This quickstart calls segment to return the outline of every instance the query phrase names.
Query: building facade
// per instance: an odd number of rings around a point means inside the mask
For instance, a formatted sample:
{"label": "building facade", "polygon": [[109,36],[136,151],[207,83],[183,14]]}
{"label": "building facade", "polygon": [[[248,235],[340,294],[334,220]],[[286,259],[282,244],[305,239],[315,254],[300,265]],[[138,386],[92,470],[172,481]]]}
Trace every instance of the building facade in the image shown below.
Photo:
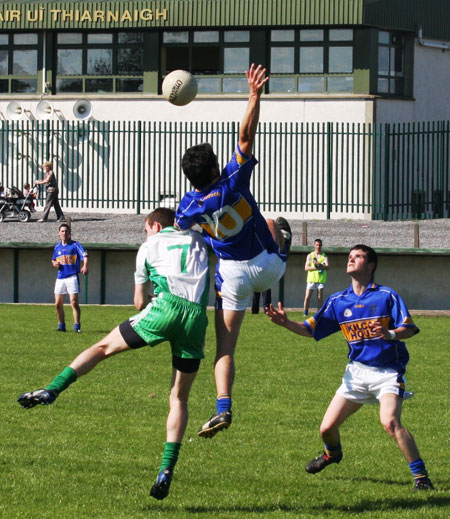
{"label": "building facade", "polygon": [[[265,64],[271,78],[265,90],[260,119],[263,124],[316,124],[368,125],[450,120],[450,3],[446,0],[174,0],[144,1],[101,2],[0,2],[0,117],[6,124],[10,121],[92,121],[110,123],[122,121],[158,123],[232,123],[240,120],[246,103],[247,84],[244,72],[252,62]],[[197,98],[185,107],[170,106],[161,95],[161,85],[166,73],[176,69],[188,69],[196,78],[200,89]],[[26,151],[21,138],[29,130],[21,129],[18,137],[6,138],[15,128],[5,124],[0,145],[3,184],[24,165],[13,162],[18,158],[29,157],[30,167],[35,171],[40,158]],[[362,192],[373,201],[373,160],[364,156],[356,159],[361,162]],[[323,200],[321,205],[300,210],[303,215],[322,217],[349,215],[348,209],[328,208]],[[373,217],[373,210],[363,201],[356,217]],[[78,172],[76,160],[65,158],[64,171]],[[329,180],[317,181],[318,191],[330,191]],[[446,204],[448,196],[448,169],[442,188]],[[325,172],[325,159],[317,159],[316,164]],[[347,145],[344,154],[353,153],[353,145]],[[342,177],[335,185],[348,183],[350,179]],[[328,146],[319,136],[317,146]],[[66,189],[75,189],[73,183],[66,181]],[[60,161],[60,150],[52,153]]]}

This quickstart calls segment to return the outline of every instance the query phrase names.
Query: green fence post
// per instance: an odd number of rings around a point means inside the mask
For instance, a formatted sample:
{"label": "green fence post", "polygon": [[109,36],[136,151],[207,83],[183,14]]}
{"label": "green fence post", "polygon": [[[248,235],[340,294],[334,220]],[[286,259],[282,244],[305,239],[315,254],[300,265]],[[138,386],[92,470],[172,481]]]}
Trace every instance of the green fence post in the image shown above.
{"label": "green fence post", "polygon": [[327,124],[327,220],[331,219],[331,214],[333,202],[332,197],[332,186],[333,164],[333,158],[332,133],[332,129],[333,123],[329,122]]}
{"label": "green fence post", "polygon": [[[140,200],[141,196],[141,170],[142,172],[141,163],[141,128],[142,122],[138,120],[137,144],[137,163],[136,172],[137,176],[136,183],[136,214],[139,215],[141,214],[141,204]],[[136,133],[135,136],[136,138]]]}
{"label": "green fence post", "polygon": [[88,276],[86,273],[84,276],[84,304],[88,304]]}
{"label": "green fence post", "polygon": [[18,304],[19,300],[19,251],[16,247],[16,249],[14,249],[13,258],[14,271],[13,276],[13,302]]}
{"label": "green fence post", "polygon": [[100,304],[105,304],[105,297],[106,281],[105,277],[106,269],[106,252],[105,250],[101,250],[100,255]]}
{"label": "green fence post", "polygon": [[386,221],[388,220],[389,210],[389,183],[390,161],[390,124],[385,124],[385,146],[384,169],[384,189],[383,212],[383,220]]}

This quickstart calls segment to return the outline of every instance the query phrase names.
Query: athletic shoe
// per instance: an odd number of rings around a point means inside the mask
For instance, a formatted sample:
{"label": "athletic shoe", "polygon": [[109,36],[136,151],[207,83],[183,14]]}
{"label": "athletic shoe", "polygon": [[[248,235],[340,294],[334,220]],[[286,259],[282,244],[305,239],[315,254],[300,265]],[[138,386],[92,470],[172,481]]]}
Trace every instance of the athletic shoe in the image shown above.
{"label": "athletic shoe", "polygon": [[231,425],[232,421],[232,410],[228,410],[217,414],[215,414],[200,428],[197,435],[202,437],[207,438],[213,437],[215,434],[223,429],[227,429]]}
{"label": "athletic shoe", "polygon": [[48,221],[45,219],[40,219],[36,222],[40,223],[44,223]]}
{"label": "athletic shoe", "polygon": [[46,405],[53,403],[59,394],[57,390],[38,389],[38,390],[31,392],[27,392],[20,395],[17,400],[20,405],[25,408],[31,408],[39,404]]}
{"label": "athletic shoe", "polygon": [[66,328],[64,327],[58,327],[56,331],[59,332],[66,332]]}
{"label": "athletic shoe", "polygon": [[278,217],[276,220],[276,223],[280,229],[280,231],[284,239],[284,244],[285,242],[284,248],[282,252],[287,255],[289,251],[291,246],[292,240],[292,233],[291,228],[289,224],[286,219],[282,217]]}
{"label": "athletic shoe", "polygon": [[81,333],[81,326],[78,324],[79,325],[75,324],[74,327],[74,332],[79,333]]}
{"label": "athletic shoe", "polygon": [[433,490],[434,488],[429,478],[427,477],[416,478],[415,480],[413,489],[414,491]]}
{"label": "athletic shoe", "polygon": [[152,487],[150,491],[150,495],[156,499],[161,500],[168,496],[172,479],[172,471],[169,469],[163,469],[158,475],[155,482]]}
{"label": "athletic shoe", "polygon": [[57,218],[57,223],[61,223],[65,222],[64,223],[66,222],[65,218],[59,218],[58,220]]}
{"label": "athletic shoe", "polygon": [[332,457],[328,455],[324,452],[323,454],[315,458],[308,463],[305,467],[306,472],[313,474],[317,473],[324,469],[327,466],[333,463],[337,463],[337,464],[341,461],[343,456],[341,451],[339,455]]}

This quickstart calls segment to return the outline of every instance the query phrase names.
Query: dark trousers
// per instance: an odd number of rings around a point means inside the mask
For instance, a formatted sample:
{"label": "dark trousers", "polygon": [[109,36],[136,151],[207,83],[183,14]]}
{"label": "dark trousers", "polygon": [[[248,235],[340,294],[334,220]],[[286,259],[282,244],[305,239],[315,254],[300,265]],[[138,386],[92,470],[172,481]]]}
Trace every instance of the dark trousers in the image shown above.
{"label": "dark trousers", "polygon": [[[259,308],[261,292],[254,292],[253,296],[252,307],[252,313],[255,314],[259,313]],[[269,289],[262,292],[263,300],[263,305],[264,309],[270,305],[271,303],[271,289]]]}
{"label": "dark trousers", "polygon": [[53,206],[55,210],[57,219],[63,219],[64,217],[58,198],[59,192],[58,188],[54,191],[50,192],[47,191],[46,203],[44,209],[42,217],[43,220],[47,220],[48,218],[51,207]]}

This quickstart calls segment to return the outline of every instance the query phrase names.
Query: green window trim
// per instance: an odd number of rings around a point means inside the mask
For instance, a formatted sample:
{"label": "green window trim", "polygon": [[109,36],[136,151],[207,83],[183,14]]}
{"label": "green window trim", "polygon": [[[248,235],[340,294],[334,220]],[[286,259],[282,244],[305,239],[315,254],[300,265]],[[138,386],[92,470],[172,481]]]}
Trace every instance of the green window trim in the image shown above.
{"label": "green window trim", "polygon": [[[11,32],[9,33],[1,33],[0,46],[0,57],[3,62],[6,61],[0,69],[0,93],[4,94],[8,93],[17,94],[37,94],[39,89],[40,72],[42,60],[42,47],[43,35],[38,33]],[[29,70],[25,70],[28,66]],[[23,70],[16,70],[20,68]]]}

